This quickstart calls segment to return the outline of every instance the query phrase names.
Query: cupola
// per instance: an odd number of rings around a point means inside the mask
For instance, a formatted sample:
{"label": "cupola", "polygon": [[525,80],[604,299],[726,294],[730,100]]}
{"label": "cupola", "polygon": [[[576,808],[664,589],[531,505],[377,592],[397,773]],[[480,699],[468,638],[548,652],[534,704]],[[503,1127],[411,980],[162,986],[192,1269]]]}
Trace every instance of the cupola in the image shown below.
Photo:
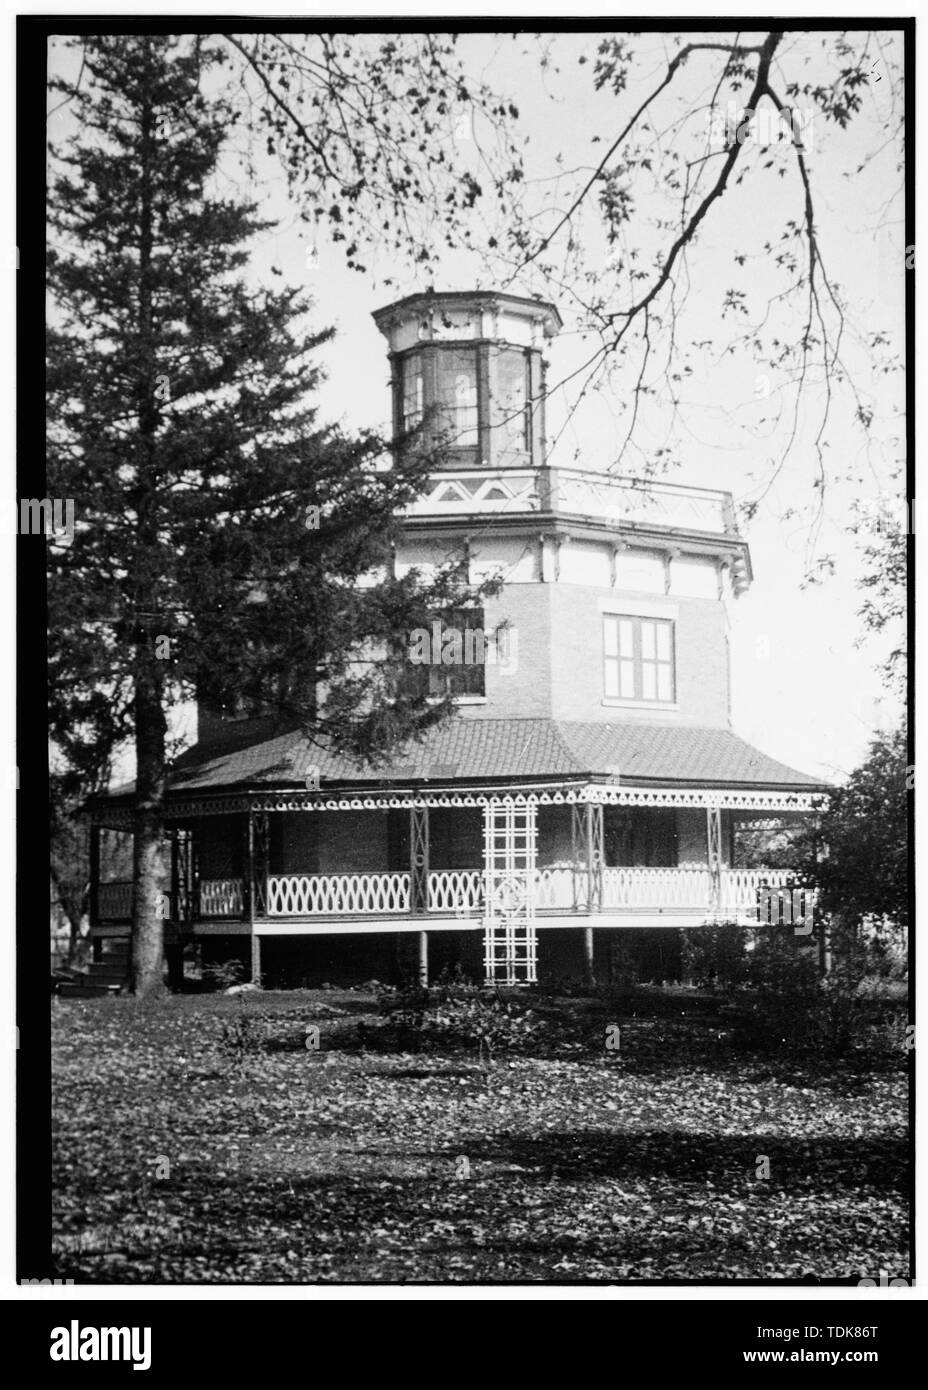
{"label": "cupola", "polygon": [[388,340],[392,371],[393,427],[396,440],[422,425],[430,439],[444,442],[441,466],[449,470],[484,469],[525,469],[545,463],[544,346],[562,327],[557,308],[544,302],[502,292],[421,292],[374,312],[375,323]]}

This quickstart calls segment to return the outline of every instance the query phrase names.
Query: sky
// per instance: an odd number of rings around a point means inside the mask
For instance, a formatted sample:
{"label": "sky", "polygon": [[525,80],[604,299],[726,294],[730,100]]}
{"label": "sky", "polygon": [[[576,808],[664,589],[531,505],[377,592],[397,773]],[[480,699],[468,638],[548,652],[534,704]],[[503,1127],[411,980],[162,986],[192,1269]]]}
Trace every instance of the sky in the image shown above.
{"label": "sky", "polygon": [[[849,397],[835,407],[828,438],[829,490],[817,550],[834,556],[836,572],[819,586],[804,586],[810,531],[800,512],[808,498],[821,387],[813,384],[803,408],[795,446],[768,497],[743,532],[751,547],[755,584],[731,608],[734,731],[778,760],[830,780],[839,780],[861,760],[876,729],[895,718],[877,667],[886,644],[861,642],[859,564],[848,521],[857,489],[843,475],[862,472],[870,479],[869,501],[886,492],[904,440],[902,375],[874,373],[861,337],[878,329],[902,351],[903,255],[897,148],[891,143],[858,171],[866,155],[883,144],[880,121],[899,94],[889,79],[901,47],[898,36],[883,34],[873,51],[874,73],[860,116],[843,132],[817,118],[805,135],[816,200],[816,226],[829,274],[842,287],[857,334],[845,336],[846,360],[875,413],[870,445],[852,423]],[[658,389],[648,405],[636,447],[621,449],[627,423],[630,377],[620,372],[577,406],[569,389],[554,389],[548,408],[551,464],[630,473],[663,443],[675,461],[670,481],[730,490],[738,502],[756,494],[758,480],[781,454],[791,425],[780,379],[759,369],[746,352],[723,354],[716,348],[696,355],[682,410],[673,421]],[[672,50],[665,35],[642,35],[625,92],[595,91],[591,75],[598,35],[565,33],[536,36],[464,35],[459,46],[469,78],[481,78],[516,103],[526,165],[528,206],[543,212],[546,194],[563,200],[574,185],[565,177],[552,184],[552,173],[590,166],[664,71]],[[337,337],[320,352],[327,372],[319,396],[320,416],[348,426],[387,429],[390,411],[385,343],[370,317],[375,308],[426,286],[420,271],[375,248],[365,275],[347,270],[341,250],[319,236],[316,257],[306,256],[306,229],[274,161],[259,158],[257,195],[279,225],[255,243],[250,275],[262,282],[274,266],[314,296],[313,326],[334,325]],[[741,285],[753,311],[781,287],[763,247],[784,216],[802,217],[802,189],[793,169],[781,180],[773,167],[730,189],[708,215],[687,265],[688,292],[681,321],[699,339],[720,334],[719,304],[729,283]],[[715,68],[691,60],[672,99],[655,115],[654,148],[666,154],[670,121],[704,101]],[[549,381],[557,387],[590,352],[569,295],[555,297],[566,326],[548,350]],[[428,281],[438,290],[489,284],[485,263],[462,252],[447,252]],[[805,81],[824,35],[809,35],[784,45],[784,71]],[[457,130],[457,156],[480,174],[479,150],[489,134],[478,125]],[[590,212],[580,224],[592,265],[614,275],[603,249],[599,219]],[[516,292],[539,293],[539,279],[527,273],[509,287]],[[782,315],[783,339],[800,334],[798,317]],[[67,130],[63,112],[54,134]]]}

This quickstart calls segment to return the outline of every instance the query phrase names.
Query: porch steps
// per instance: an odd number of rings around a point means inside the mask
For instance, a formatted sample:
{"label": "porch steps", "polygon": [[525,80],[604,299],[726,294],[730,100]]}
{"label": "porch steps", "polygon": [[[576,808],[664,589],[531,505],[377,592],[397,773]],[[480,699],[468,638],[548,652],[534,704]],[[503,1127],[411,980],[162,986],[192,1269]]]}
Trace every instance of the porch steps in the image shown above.
{"label": "porch steps", "polygon": [[117,984],[109,985],[86,983],[69,983],[60,985],[57,992],[60,998],[93,998],[104,997],[120,993],[122,986]]}
{"label": "porch steps", "polygon": [[106,940],[101,959],[89,964],[81,979],[61,984],[58,989],[60,997],[79,998],[101,997],[120,993],[129,983],[128,957],[129,953],[129,938],[119,938]]}

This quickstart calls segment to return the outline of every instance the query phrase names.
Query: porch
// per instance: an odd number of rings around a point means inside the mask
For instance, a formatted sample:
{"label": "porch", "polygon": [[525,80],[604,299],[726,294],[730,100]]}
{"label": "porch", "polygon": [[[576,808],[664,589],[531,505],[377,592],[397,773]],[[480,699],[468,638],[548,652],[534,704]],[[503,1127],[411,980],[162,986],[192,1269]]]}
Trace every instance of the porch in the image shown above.
{"label": "porch", "polygon": [[[648,791],[587,784],[517,793],[442,791],[347,798],[292,794],[226,803],[224,814],[178,815],[169,831],[171,872],[160,903],[170,944],[201,937],[250,937],[253,977],[260,975],[261,939],[419,933],[419,973],[427,976],[429,933],[482,932],[486,980],[512,984],[536,980],[538,932],[568,928],[583,931],[589,961],[597,928],[688,927],[721,922],[757,925],[761,896],[768,902],[792,880],[789,870],[738,866],[735,845],[738,811],[781,815],[793,808],[758,793]],[[94,882],[93,932],[98,937],[125,934],[133,912],[130,882]]]}
{"label": "porch", "polygon": [[[713,921],[756,923],[759,889],[780,889],[794,877],[789,870],[722,868],[715,886],[708,867],[603,867],[598,901],[590,902],[584,865],[568,868],[535,868],[532,877],[535,916],[565,926],[564,918],[596,916],[603,925],[696,925]],[[271,874],[256,884],[255,927],[321,924],[331,931],[333,924],[361,918],[370,930],[370,918],[385,922],[391,930],[403,930],[403,919],[460,926],[466,920],[480,921],[485,915],[486,891],[483,869],[431,871],[427,874],[427,898],[424,906],[412,911],[410,872],[327,874]],[[193,927],[249,928],[246,885],[241,877],[200,881],[188,920]],[[132,884],[124,881],[99,885],[97,921],[101,926],[131,921]],[[164,894],[164,920],[177,923],[176,895]]]}

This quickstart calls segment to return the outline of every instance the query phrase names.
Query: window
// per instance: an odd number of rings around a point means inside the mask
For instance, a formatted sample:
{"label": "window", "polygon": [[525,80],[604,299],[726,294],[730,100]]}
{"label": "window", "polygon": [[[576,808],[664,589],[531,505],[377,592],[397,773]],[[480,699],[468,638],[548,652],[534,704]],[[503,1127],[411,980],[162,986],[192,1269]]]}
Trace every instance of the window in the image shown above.
{"label": "window", "polygon": [[498,425],[500,451],[531,452],[531,425],[529,371],[529,358],[526,352],[514,349],[503,349],[497,356],[497,410],[494,424]]}
{"label": "window", "polygon": [[437,399],[441,432],[450,436],[450,443],[456,447],[475,447],[478,442],[478,411],[477,354],[475,349],[455,349],[441,349],[437,356]]}
{"label": "window", "polygon": [[604,810],[604,860],[607,867],[629,866],[670,867],[678,863],[676,814],[672,809],[643,807],[629,808],[606,806]]}
{"label": "window", "polygon": [[412,692],[440,698],[448,696],[484,696],[487,642],[483,626],[484,618],[483,608],[448,609],[418,634],[406,652],[409,686]]}
{"label": "window", "polygon": [[675,699],[673,623],[667,620],[607,615],[604,619],[604,677],[606,698],[668,703]]}
{"label": "window", "polygon": [[404,358],[402,364],[402,429],[404,433],[412,430],[422,421],[424,399],[422,361],[421,353],[415,352]]}

